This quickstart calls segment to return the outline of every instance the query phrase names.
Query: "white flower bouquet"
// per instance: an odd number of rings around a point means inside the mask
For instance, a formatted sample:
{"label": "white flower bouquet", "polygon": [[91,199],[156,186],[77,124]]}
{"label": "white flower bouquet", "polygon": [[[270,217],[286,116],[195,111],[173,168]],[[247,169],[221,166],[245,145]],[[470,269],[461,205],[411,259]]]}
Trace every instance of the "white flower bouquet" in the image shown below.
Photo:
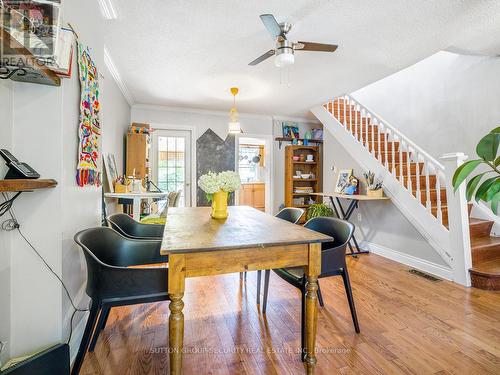
{"label": "white flower bouquet", "polygon": [[220,191],[229,193],[233,192],[239,189],[241,185],[241,182],[239,174],[233,171],[224,171],[219,173],[209,172],[201,176],[198,181],[198,185],[206,194],[209,201],[212,199],[212,195]]}

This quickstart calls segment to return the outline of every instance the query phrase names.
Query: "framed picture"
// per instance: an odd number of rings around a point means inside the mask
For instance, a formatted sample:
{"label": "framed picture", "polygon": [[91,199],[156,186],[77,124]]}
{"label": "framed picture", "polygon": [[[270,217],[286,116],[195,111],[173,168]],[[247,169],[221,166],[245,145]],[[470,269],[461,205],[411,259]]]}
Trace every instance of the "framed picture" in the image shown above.
{"label": "framed picture", "polygon": [[340,169],[339,173],[335,187],[335,192],[338,193],[342,193],[344,189],[350,182],[350,178],[353,174],[353,170],[351,169]]}
{"label": "framed picture", "polygon": [[105,169],[106,171],[106,175],[110,192],[114,192],[114,182],[118,177],[117,169],[114,154],[106,154],[104,158]]}
{"label": "framed picture", "polygon": [[282,129],[283,137],[286,138],[298,139],[299,137],[299,131],[298,124],[293,122],[283,122],[282,125]]}

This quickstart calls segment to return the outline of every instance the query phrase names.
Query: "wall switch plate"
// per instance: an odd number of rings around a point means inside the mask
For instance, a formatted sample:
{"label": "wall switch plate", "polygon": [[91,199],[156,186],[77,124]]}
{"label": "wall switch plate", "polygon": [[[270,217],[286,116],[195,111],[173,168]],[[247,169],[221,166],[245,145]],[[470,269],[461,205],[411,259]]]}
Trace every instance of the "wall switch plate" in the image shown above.
{"label": "wall switch plate", "polygon": [[361,213],[357,213],[357,220],[361,222],[362,220],[362,214]]}

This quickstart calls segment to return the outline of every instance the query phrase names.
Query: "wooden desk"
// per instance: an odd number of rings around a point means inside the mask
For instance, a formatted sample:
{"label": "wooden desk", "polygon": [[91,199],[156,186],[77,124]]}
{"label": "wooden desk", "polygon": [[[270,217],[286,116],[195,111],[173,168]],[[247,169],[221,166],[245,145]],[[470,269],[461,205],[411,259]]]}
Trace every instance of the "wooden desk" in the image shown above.
{"label": "wooden desk", "polygon": [[[355,209],[359,207],[358,203],[361,201],[385,201],[390,199],[384,196],[382,197],[374,197],[366,195],[351,195],[336,193],[323,192],[310,194],[324,197],[329,198],[336,215],[340,218],[348,221]],[[355,257],[359,254],[369,253],[368,251],[360,249],[356,238],[353,233],[352,240],[354,243],[355,251],[349,242],[350,252],[345,255],[351,255]],[[341,203],[340,199],[350,200],[350,203],[347,209],[345,211]],[[338,206],[338,210],[335,203],[334,197],[336,201]]]}
{"label": "wooden desk", "polygon": [[299,266],[304,266],[308,280],[306,296],[306,347],[307,353],[305,363],[307,374],[313,374],[316,361],[315,350],[317,315],[317,279],[321,269],[321,242],[333,241],[330,237],[284,221],[247,206],[229,206],[229,217],[224,220],[215,220],[210,217],[210,207],[182,208],[169,208],[161,250],[161,255],[169,255],[168,291],[170,295],[169,339],[170,374],[182,374],[182,355],[184,330],[183,299],[186,278],[258,270]]}
{"label": "wooden desk", "polygon": [[167,199],[169,192],[145,192],[135,193],[129,192],[131,193],[104,193],[104,197],[109,198],[114,198],[129,199],[133,200],[133,219],[140,222],[140,212],[141,200],[144,199],[163,198]]}

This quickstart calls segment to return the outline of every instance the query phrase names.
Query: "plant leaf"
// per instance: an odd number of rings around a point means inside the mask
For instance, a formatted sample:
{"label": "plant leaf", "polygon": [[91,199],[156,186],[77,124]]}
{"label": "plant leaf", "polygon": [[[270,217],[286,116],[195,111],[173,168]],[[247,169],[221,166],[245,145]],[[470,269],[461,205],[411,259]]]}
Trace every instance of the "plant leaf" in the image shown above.
{"label": "plant leaf", "polygon": [[452,181],[453,186],[455,191],[456,191],[461,184],[467,177],[478,165],[482,163],[482,160],[478,159],[476,160],[471,160],[466,162],[459,167],[455,172]]}
{"label": "plant leaf", "polygon": [[497,215],[498,215],[498,206],[500,199],[500,192],[497,192],[493,197],[491,203],[491,208],[494,214]]}
{"label": "plant leaf", "polygon": [[494,183],[496,181],[497,177],[492,177],[482,182],[482,183],[477,190],[475,194],[475,198],[476,202],[479,202],[483,197],[483,196]]}
{"label": "plant leaf", "polygon": [[497,167],[500,165],[500,156],[496,158],[494,162],[494,166]]}
{"label": "plant leaf", "polygon": [[493,129],[490,133],[500,133],[500,127],[496,127],[498,128]]}
{"label": "plant leaf", "polygon": [[500,191],[500,179],[497,177],[496,181],[493,183],[485,193],[482,198],[483,200],[487,201],[487,202],[492,200],[494,195]]}
{"label": "plant leaf", "polygon": [[470,201],[472,197],[473,194],[482,178],[485,173],[482,173],[472,178],[467,184],[466,193],[467,201]]}
{"label": "plant leaf", "polygon": [[476,152],[478,156],[487,161],[491,161],[495,160],[500,142],[500,133],[489,133],[481,139],[476,148]]}

